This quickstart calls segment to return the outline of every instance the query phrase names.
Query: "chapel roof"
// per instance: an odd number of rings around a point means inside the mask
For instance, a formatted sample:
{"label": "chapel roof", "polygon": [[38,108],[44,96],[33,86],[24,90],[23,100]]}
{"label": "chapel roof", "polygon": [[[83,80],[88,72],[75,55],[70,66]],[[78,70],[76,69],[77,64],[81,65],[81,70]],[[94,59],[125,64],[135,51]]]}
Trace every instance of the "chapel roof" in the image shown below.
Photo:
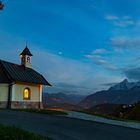
{"label": "chapel roof", "polygon": [[50,82],[49,84],[48,82],[43,76],[34,70],[30,68],[26,67],[25,66],[12,63],[6,61],[0,60],[0,83],[4,83],[17,82],[26,83],[39,84],[51,86]]}

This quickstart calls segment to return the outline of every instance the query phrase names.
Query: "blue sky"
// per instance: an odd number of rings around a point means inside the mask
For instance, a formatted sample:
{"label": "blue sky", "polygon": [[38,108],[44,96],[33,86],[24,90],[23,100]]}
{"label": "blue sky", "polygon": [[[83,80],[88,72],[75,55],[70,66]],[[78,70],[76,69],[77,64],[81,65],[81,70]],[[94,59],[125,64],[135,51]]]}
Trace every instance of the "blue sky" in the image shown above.
{"label": "blue sky", "polygon": [[28,47],[34,55],[32,59],[33,67],[43,74],[54,86],[48,92],[62,92],[80,94],[86,95],[102,89],[107,89],[109,84],[119,82],[125,78],[132,80],[140,80],[140,7],[140,0],[65,0],[42,0],[38,1],[34,0],[3,0],[5,7],[4,11],[0,11],[0,43],[1,41],[0,50],[0,58],[9,61],[20,63],[19,54],[24,48],[27,40],[28,42]]}

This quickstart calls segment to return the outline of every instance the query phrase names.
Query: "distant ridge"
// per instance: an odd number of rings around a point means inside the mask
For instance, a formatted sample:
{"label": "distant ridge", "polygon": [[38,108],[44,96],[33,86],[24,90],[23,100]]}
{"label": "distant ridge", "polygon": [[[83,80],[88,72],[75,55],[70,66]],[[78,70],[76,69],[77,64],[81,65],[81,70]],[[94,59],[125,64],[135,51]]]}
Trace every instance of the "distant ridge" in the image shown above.
{"label": "distant ridge", "polygon": [[78,104],[80,106],[84,108],[90,108],[100,104],[132,104],[140,100],[140,81],[136,82],[128,82],[127,78],[126,80],[125,78],[123,81],[111,87],[107,90],[99,91],[95,93],[88,96]]}
{"label": "distant ridge", "polygon": [[80,108],[77,104],[82,100],[86,97],[85,96],[73,94],[65,94],[60,92],[58,93],[43,93],[43,101],[44,107],[51,108],[59,108],[64,109],[73,110],[77,109],[76,110],[80,109]]}

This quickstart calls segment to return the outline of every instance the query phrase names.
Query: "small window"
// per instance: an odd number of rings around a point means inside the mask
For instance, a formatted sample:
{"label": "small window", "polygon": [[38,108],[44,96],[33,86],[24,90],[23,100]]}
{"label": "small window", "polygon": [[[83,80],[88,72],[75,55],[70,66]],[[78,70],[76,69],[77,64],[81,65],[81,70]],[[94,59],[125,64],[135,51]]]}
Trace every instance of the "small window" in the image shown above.
{"label": "small window", "polygon": [[30,62],[30,57],[28,55],[27,60],[27,62]]}
{"label": "small window", "polygon": [[29,88],[25,88],[24,91],[23,96],[24,100],[30,100],[30,95],[31,97],[30,93],[31,95],[30,90]]}

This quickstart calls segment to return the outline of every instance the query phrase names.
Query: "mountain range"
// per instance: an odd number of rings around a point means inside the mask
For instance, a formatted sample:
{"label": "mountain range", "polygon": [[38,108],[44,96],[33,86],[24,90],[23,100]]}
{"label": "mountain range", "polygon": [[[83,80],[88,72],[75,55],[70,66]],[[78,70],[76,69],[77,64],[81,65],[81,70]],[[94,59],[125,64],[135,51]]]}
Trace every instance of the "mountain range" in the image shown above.
{"label": "mountain range", "polygon": [[97,105],[102,104],[132,104],[140,100],[140,81],[136,82],[128,82],[127,78],[126,80],[125,78],[123,81],[113,86],[112,86],[107,90],[105,90],[99,91],[95,93],[88,96],[77,105],[81,106],[83,108],[91,108]]}

